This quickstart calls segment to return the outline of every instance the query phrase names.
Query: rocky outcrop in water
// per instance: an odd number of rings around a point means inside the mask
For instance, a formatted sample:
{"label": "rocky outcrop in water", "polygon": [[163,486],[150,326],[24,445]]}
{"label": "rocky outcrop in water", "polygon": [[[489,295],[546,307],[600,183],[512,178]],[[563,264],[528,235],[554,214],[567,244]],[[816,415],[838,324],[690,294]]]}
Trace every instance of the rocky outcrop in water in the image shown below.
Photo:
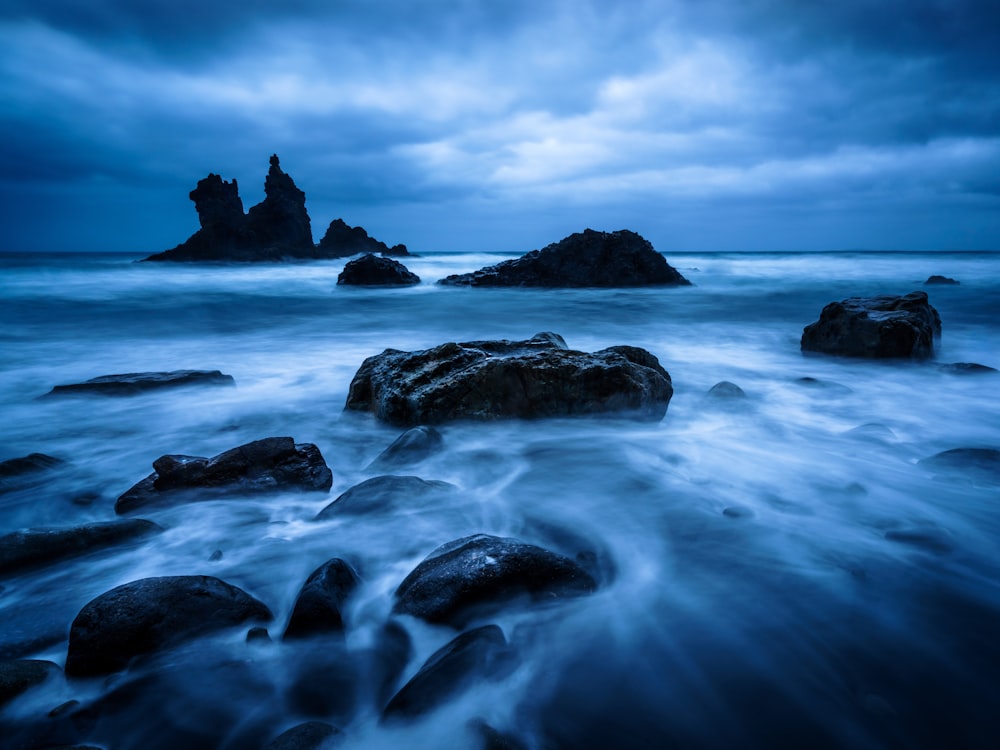
{"label": "rocky outcrop in water", "polygon": [[304,585],[297,598],[283,637],[287,640],[325,634],[341,634],[345,629],[341,610],[352,592],[357,588],[359,581],[357,574],[351,566],[339,557],[326,562],[311,574]]}
{"label": "rocky outcrop in water", "polygon": [[667,285],[690,285],[689,281],[667,263],[662,254],[656,252],[648,241],[633,231],[600,232],[588,229],[581,233],[573,234],[540,250],[535,250],[517,259],[503,262],[471,273],[449,276],[438,283],[449,285],[478,286],[554,287],[633,287]]}
{"label": "rocky outcrop in water", "polygon": [[211,631],[239,625],[251,620],[269,621],[273,615],[265,605],[237,587],[211,576],[175,576],[142,579],[116,587],[88,603],[76,617],[71,625],[65,671],[70,676],[91,676],[107,674],[124,669],[132,658],[159,650]]}
{"label": "rocky outcrop in water", "polygon": [[38,452],[6,460],[0,462],[0,492],[17,488],[31,482],[47,471],[63,466],[66,462],[55,457]]}
{"label": "rocky outcrop in water", "polygon": [[176,371],[131,373],[104,375],[79,383],[55,386],[44,397],[71,395],[132,396],[151,391],[196,386],[234,386],[235,382],[232,376],[222,373],[218,370],[178,370]]}
{"label": "rocky outcrop in water", "polygon": [[568,349],[560,335],[545,333],[526,341],[485,341],[443,344],[432,349],[410,352],[389,349],[365,360],[351,384],[345,409],[368,412],[389,423],[404,426],[439,423],[459,419],[491,420],[501,418],[528,418],[625,413],[652,420],[662,419],[673,392],[670,377],[653,354],[637,347],[615,346],[591,354]]}
{"label": "rocky outcrop in water", "polygon": [[356,515],[401,509],[411,509],[430,498],[452,495],[458,490],[455,486],[446,482],[435,480],[425,480],[415,476],[405,476],[385,475],[372,478],[350,488],[317,514],[316,521],[333,519],[340,515]]}
{"label": "rocky outcrop in water", "polygon": [[575,561],[545,549],[513,539],[480,534],[456,540],[437,548],[407,576],[397,589],[394,612],[411,615],[433,623],[459,627],[476,617],[492,615],[518,599],[549,602],[589,594],[596,589],[596,581]]}
{"label": "rocky outcrop in water", "polygon": [[418,464],[440,451],[444,444],[442,433],[433,427],[425,426],[418,426],[404,432],[366,467],[366,471],[383,471],[413,466]]}
{"label": "rocky outcrop in water", "polygon": [[363,253],[375,253],[390,256],[401,257],[410,255],[404,243],[389,247],[384,243],[372,237],[361,227],[352,227],[346,224],[342,219],[338,218],[331,222],[319,243],[318,249],[322,257],[327,258],[347,257],[353,255]]}
{"label": "rocky outcrop in water", "polygon": [[961,283],[955,279],[939,275],[932,275],[923,283],[926,285],[958,285]]}
{"label": "rocky outcrop in water", "polygon": [[162,530],[156,523],[140,519],[108,521],[67,528],[36,528],[20,530],[0,537],[0,573],[7,573],[47,564],[144,537]]}
{"label": "rocky outcrop in water", "polygon": [[932,470],[952,474],[967,476],[972,479],[996,484],[1000,484],[1000,449],[979,447],[968,447],[947,450],[919,461],[920,465]]}
{"label": "rocky outcrop in water", "polygon": [[114,509],[120,514],[164,503],[217,498],[224,495],[293,491],[328,491],[332,484],[332,474],[318,448],[311,443],[295,443],[292,437],[272,437],[242,445],[211,458],[181,455],[164,455],[153,462],[154,472],[118,498]]}
{"label": "rocky outcrop in water", "polygon": [[420,284],[420,278],[411,272],[401,263],[390,258],[377,256],[369,253],[359,258],[348,262],[338,277],[337,284],[342,285],[371,286],[402,286]]}
{"label": "rocky outcrop in water", "polygon": [[904,358],[921,359],[934,356],[934,339],[941,335],[941,322],[937,311],[929,304],[926,292],[916,291],[903,296],[884,295],[868,298],[850,298],[824,306],[818,321],[805,327],[801,339],[801,351],[864,358]]}

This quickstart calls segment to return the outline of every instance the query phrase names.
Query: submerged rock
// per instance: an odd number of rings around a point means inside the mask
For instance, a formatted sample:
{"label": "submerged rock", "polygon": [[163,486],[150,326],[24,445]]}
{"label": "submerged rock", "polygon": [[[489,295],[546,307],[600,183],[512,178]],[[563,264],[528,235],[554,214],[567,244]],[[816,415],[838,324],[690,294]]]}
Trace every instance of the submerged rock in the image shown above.
{"label": "submerged rock", "polygon": [[746,399],[748,395],[737,385],[728,381],[721,381],[713,385],[706,394],[710,397],[721,400],[733,400]]}
{"label": "submerged rock", "polygon": [[79,383],[55,386],[44,397],[83,394],[89,394],[107,396],[131,396],[155,390],[196,386],[234,386],[235,382],[232,376],[224,374],[217,370],[178,370],[178,371],[114,374],[101,376]]}
{"label": "submerged rock", "polygon": [[669,375],[653,354],[633,346],[614,346],[591,354],[568,349],[560,336],[546,332],[526,341],[485,341],[443,344],[432,349],[410,352],[389,349],[365,360],[352,381],[345,409],[369,412],[387,422],[402,426],[439,423],[459,419],[491,420],[502,418],[533,418],[630,412],[642,418],[657,420],[664,416],[673,391]]}
{"label": "submerged rock", "polygon": [[932,275],[923,283],[926,285],[958,285],[961,283],[955,279],[939,275]]}
{"label": "submerged rock", "polygon": [[404,509],[431,497],[453,494],[457,489],[453,484],[436,480],[425,480],[415,476],[384,475],[372,478],[350,488],[317,514],[314,520],[328,520],[342,514],[362,514],[384,510]]}
{"label": "submerged rock", "polygon": [[84,677],[107,674],[124,669],[132,658],[165,648],[211,631],[240,625],[250,620],[270,621],[273,615],[265,605],[242,590],[217,578],[208,576],[174,576],[142,579],[119,586],[88,602],[71,624],[65,670],[67,675]]}
{"label": "submerged rock", "polygon": [[986,375],[995,374],[999,372],[996,368],[976,363],[958,362],[938,365],[938,369],[945,373],[959,375]]}
{"label": "submerged rock", "polygon": [[563,287],[631,287],[665,285],[690,285],[689,281],[667,263],[662,254],[656,252],[648,241],[633,231],[600,232],[587,229],[583,232],[573,234],[540,250],[530,252],[520,258],[503,262],[471,273],[447,276],[440,284],[474,286]]}
{"label": "submerged rock", "polygon": [[310,575],[296,599],[289,621],[283,636],[285,640],[325,634],[341,634],[345,628],[341,611],[349,595],[357,588],[359,581],[357,574],[351,566],[340,558],[333,558],[322,565]]}
{"label": "submerged rock", "polygon": [[933,470],[942,472],[963,474],[975,479],[991,482],[1000,482],[1000,449],[990,448],[957,448],[944,451],[919,461],[920,465]]}
{"label": "submerged rock", "polygon": [[264,746],[264,750],[325,750],[336,746],[343,738],[341,731],[332,725],[318,721],[309,721],[288,729],[273,740]]}
{"label": "submerged rock", "polygon": [[52,662],[39,660],[15,660],[11,661],[0,661],[0,707],[36,686],[41,684],[61,672],[58,666]]}
{"label": "submerged rock", "polygon": [[31,481],[44,472],[65,465],[63,460],[38,452],[0,462],[0,492],[20,486]]}
{"label": "submerged rock", "polygon": [[502,630],[497,625],[486,625],[461,634],[433,654],[413,677],[400,689],[387,705],[382,715],[383,721],[397,721],[415,718],[434,709],[454,696],[471,683],[481,680],[496,679],[507,671],[512,661],[512,656]]}
{"label": "submerged rock", "polygon": [[828,304],[822,311],[819,321],[806,326],[801,337],[801,350],[851,357],[874,358],[928,358],[934,355],[934,339],[941,335],[941,322],[937,311],[929,304],[926,292],[918,291],[902,296],[885,295],[868,298],[851,298]]}
{"label": "submerged rock", "polygon": [[65,528],[36,528],[21,530],[0,537],[0,573],[7,573],[53,562],[143,537],[163,530],[156,524],[147,520],[133,519],[86,524],[81,526]]}
{"label": "submerged rock", "polygon": [[118,498],[114,509],[120,514],[163,502],[210,499],[225,495],[285,491],[328,491],[332,484],[332,474],[317,447],[309,443],[295,443],[291,437],[272,437],[242,445],[211,458],[177,455],[163,455],[153,463],[154,472]]}
{"label": "submerged rock", "polygon": [[369,253],[359,258],[348,262],[338,277],[337,285],[346,285],[379,286],[390,285],[400,286],[420,284],[420,278],[411,272],[401,263],[390,258],[377,256]]}
{"label": "submerged rock", "polygon": [[425,426],[419,426],[406,431],[401,435],[365,468],[369,471],[381,471],[412,466],[420,463],[441,450],[444,444],[442,433],[433,427]]}
{"label": "submerged rock", "polygon": [[436,549],[407,576],[397,589],[394,612],[411,615],[435,624],[446,624],[458,627],[473,618],[494,613],[515,600],[523,598],[536,602],[557,600],[589,594],[596,589],[596,581],[577,562],[542,548],[513,539],[484,535],[477,535],[455,540]]}
{"label": "submerged rock", "polygon": [[390,248],[384,243],[368,235],[362,227],[352,227],[346,224],[342,219],[338,218],[331,222],[317,247],[323,258],[333,258],[344,257],[364,253],[377,253],[399,257],[408,256],[409,252],[404,244],[398,244]]}

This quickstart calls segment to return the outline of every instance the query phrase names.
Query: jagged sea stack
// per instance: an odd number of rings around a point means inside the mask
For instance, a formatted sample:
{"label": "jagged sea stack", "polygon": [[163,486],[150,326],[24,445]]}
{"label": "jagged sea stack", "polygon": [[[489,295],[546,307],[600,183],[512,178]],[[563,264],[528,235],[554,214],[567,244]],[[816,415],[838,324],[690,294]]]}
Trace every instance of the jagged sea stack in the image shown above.
{"label": "jagged sea stack", "polygon": [[341,218],[332,220],[318,246],[318,250],[324,258],[334,258],[345,257],[362,253],[377,253],[388,256],[402,257],[409,255],[407,247],[401,243],[391,247],[369,235],[363,227],[352,227],[347,224]]}

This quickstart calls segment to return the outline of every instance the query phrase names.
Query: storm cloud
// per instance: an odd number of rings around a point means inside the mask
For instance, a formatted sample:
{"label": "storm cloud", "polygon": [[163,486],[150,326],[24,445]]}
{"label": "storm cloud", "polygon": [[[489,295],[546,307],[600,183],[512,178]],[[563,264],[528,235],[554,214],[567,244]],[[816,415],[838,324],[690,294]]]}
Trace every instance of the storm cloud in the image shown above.
{"label": "storm cloud", "polygon": [[609,3],[442,0],[426,2],[165,2],[12,0],[0,10],[0,201],[6,213],[0,250],[156,250],[177,244],[198,226],[187,192],[209,171],[239,179],[245,205],[260,200],[268,156],[275,151],[307,197],[316,232],[338,215],[390,243],[403,242],[417,250],[526,250],[584,228],[635,228],[662,250],[801,250],[855,247],[931,249],[995,248],[1000,222],[1000,20],[992,2],[922,0],[807,4],[786,0]]}

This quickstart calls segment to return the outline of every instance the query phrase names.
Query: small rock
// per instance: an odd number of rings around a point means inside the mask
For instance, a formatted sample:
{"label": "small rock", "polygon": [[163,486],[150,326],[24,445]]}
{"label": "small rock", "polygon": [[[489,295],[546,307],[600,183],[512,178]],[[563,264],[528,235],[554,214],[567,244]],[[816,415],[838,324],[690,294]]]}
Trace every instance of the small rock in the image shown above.
{"label": "small rock", "polygon": [[440,431],[433,427],[427,426],[419,426],[408,430],[401,435],[366,467],[366,471],[383,471],[410,467],[420,463],[441,450],[444,443],[443,437]]}
{"label": "small rock", "polygon": [[939,275],[932,275],[923,283],[926,285],[958,285],[961,283],[955,279]]}
{"label": "small rock", "polygon": [[432,497],[453,494],[458,488],[449,483],[436,480],[425,480],[415,476],[404,476],[386,475],[369,479],[347,490],[317,514],[314,520],[329,520],[341,514],[359,514],[410,507],[417,501],[424,501]]}
{"label": "small rock", "polygon": [[0,492],[16,488],[23,485],[26,480],[34,479],[38,474],[66,464],[63,460],[41,453],[32,453],[28,455],[10,459],[0,462]]}
{"label": "small rock", "polygon": [[810,376],[797,378],[794,382],[798,385],[813,391],[819,396],[827,398],[838,398],[853,393],[852,389],[839,383],[831,381],[821,380]]}
{"label": "small rock", "polygon": [[475,719],[469,722],[468,727],[480,738],[482,750],[528,750],[527,745],[511,734],[499,731],[481,719]]}
{"label": "small rock", "polygon": [[344,629],[342,609],[349,595],[357,588],[359,581],[357,574],[349,564],[338,558],[333,558],[322,565],[309,576],[297,598],[283,637],[286,640],[324,634],[341,634]]}
{"label": "small rock", "polygon": [[0,537],[0,573],[8,573],[61,560],[143,537],[163,530],[160,526],[147,520],[133,519],[88,524],[69,528],[40,528],[21,530]]}
{"label": "small rock", "polygon": [[992,448],[956,448],[939,453],[919,461],[920,465],[933,470],[952,473],[960,473],[965,474],[975,479],[993,482],[1000,482],[1000,450]]}
{"label": "small rock", "polygon": [[708,392],[707,395],[713,398],[730,400],[731,399],[745,399],[748,395],[737,385],[728,381],[721,381],[713,386]]}
{"label": "small rock", "polygon": [[224,374],[217,370],[180,370],[165,372],[147,372],[104,375],[79,383],[55,386],[45,397],[72,395],[128,396],[138,395],[150,391],[197,386],[234,386],[235,382],[232,376]]}
{"label": "small rock", "polygon": [[942,364],[938,366],[938,369],[943,372],[956,375],[982,375],[995,374],[999,372],[996,368],[976,363],[957,362],[957,363]]}
{"label": "small rock", "polygon": [[249,629],[246,636],[246,642],[249,644],[263,644],[273,642],[267,628],[259,626],[256,626]]}
{"label": "small rock", "polygon": [[730,506],[722,510],[723,515],[731,518],[742,519],[753,518],[755,515],[754,511],[750,508],[745,506]]}
{"label": "small rock", "polygon": [[288,729],[266,745],[263,750],[322,750],[333,747],[343,739],[342,732],[332,725],[317,721],[309,721]]}
{"label": "small rock", "polygon": [[210,554],[209,560],[214,562],[222,560],[224,555],[221,549],[217,549]]}
{"label": "small rock", "polygon": [[51,662],[39,660],[16,660],[0,662],[0,707],[34,687],[39,685],[60,672],[59,666]]}
{"label": "small rock", "polygon": [[379,256],[370,253],[348,262],[338,277],[337,284],[342,285],[375,286],[399,286],[420,284],[420,278],[411,272],[401,263],[390,258]]}
{"label": "small rock", "polygon": [[942,532],[936,529],[914,528],[904,528],[887,531],[884,536],[888,540],[921,548],[938,553],[951,551],[952,544],[949,538]]}

